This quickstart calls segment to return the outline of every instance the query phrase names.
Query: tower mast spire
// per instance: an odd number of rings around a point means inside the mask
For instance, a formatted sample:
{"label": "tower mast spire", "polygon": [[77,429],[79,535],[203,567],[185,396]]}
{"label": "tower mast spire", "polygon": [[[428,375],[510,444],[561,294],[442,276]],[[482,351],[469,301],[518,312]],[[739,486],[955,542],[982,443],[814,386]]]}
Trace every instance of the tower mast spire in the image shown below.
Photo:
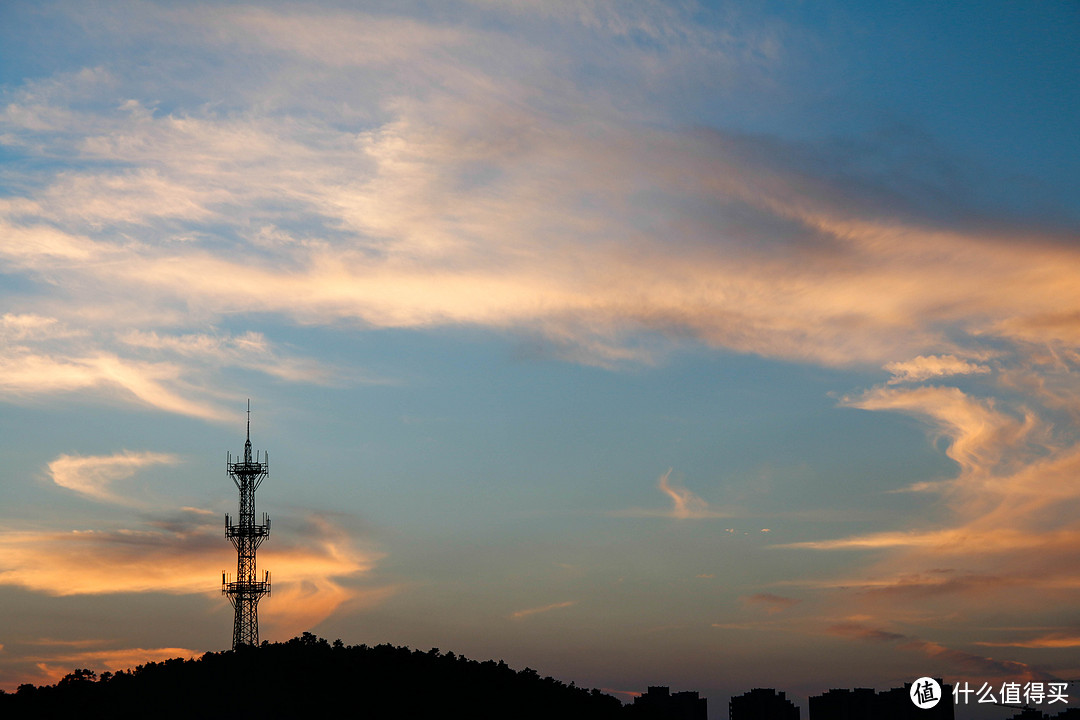
{"label": "tower mast spire", "polygon": [[251,452],[250,429],[250,398],[247,401],[247,426],[244,459],[246,464],[251,462]]}
{"label": "tower mast spire", "polygon": [[243,645],[257,646],[259,641],[257,607],[259,600],[270,593],[270,573],[265,571],[262,581],[257,578],[256,563],[256,550],[270,533],[270,519],[264,512],[261,524],[255,524],[255,492],[268,474],[268,455],[262,463],[257,457],[253,459],[250,437],[250,400],[248,400],[247,415],[247,432],[242,461],[233,462],[231,454],[227,454],[227,472],[239,491],[239,523],[233,523],[229,514],[225,516],[225,534],[237,550],[238,558],[236,580],[231,580],[227,573],[222,573],[222,591],[229,599],[234,608],[233,650]]}

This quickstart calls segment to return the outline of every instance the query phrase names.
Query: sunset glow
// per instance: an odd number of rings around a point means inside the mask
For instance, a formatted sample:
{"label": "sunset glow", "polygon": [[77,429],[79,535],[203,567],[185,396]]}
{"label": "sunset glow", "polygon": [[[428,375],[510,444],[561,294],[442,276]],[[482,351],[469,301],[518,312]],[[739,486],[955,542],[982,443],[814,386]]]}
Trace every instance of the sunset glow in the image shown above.
{"label": "sunset glow", "polygon": [[725,718],[728,696],[769,685],[800,701],[833,687],[895,687],[922,675],[969,682],[1080,678],[1080,632],[1072,612],[1080,593],[1080,133],[1080,12],[1073,4],[967,4],[453,0],[444,2],[11,2],[0,13],[0,689],[57,680],[78,665],[97,669],[228,648],[231,611],[218,582],[237,562],[222,525],[238,502],[224,459],[244,446],[245,401],[251,400],[251,442],[272,459],[257,507],[274,516],[273,535],[257,556],[275,581],[259,608],[264,638],[281,641],[305,631],[350,642],[439,648],[631,694],[665,683],[709,696],[712,719]]}

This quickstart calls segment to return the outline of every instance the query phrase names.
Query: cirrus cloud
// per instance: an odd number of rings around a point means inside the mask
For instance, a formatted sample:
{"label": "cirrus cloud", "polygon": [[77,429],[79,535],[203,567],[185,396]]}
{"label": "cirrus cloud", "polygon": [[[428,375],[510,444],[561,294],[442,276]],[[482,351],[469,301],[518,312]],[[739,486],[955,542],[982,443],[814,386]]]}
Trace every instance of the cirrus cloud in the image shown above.
{"label": "cirrus cloud", "polygon": [[179,463],[179,458],[172,454],[152,452],[133,452],[125,451],[107,456],[85,456],[61,455],[49,463],[48,469],[53,481],[59,486],[99,500],[125,503],[129,500],[112,490],[111,485],[117,481],[129,478],[143,468],[156,465],[171,465]]}

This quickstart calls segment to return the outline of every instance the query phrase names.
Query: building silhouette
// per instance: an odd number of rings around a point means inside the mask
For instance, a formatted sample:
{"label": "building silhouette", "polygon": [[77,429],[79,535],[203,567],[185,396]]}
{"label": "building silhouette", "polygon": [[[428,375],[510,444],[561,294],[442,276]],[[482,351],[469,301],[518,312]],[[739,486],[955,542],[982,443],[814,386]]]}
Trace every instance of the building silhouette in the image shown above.
{"label": "building silhouette", "polygon": [[809,720],[860,720],[872,718],[876,709],[876,694],[874,690],[869,688],[856,688],[854,689],[831,689],[818,696],[810,696],[809,701]]}
{"label": "building silhouette", "polygon": [[1020,712],[1010,717],[1009,720],[1045,720],[1049,717],[1039,710],[1032,708],[1025,708]]}
{"label": "building silhouette", "polygon": [[934,708],[921,709],[913,703],[911,697],[911,684],[907,683],[904,687],[877,692],[870,688],[832,689],[820,695],[809,697],[809,720],[954,720],[955,710],[951,687],[938,679],[942,697]]}
{"label": "building silhouette", "polygon": [[649,686],[648,691],[635,698],[632,706],[633,716],[661,720],[707,720],[707,699],[699,697],[699,693],[695,691],[687,691],[671,693],[669,687],[663,686]]}
{"label": "building silhouette", "polygon": [[[1007,719],[1010,720],[1080,720],[1080,708],[1066,708],[1055,714],[1049,714],[1053,711],[1049,707],[1046,713],[1037,708],[1029,707],[1025,707],[1018,713]],[[1059,704],[1055,707],[1061,707]]]}
{"label": "building silhouette", "polygon": [[755,688],[740,696],[733,696],[729,702],[729,720],[800,720],[801,714],[799,707],[785,697],[785,693],[769,688]]}

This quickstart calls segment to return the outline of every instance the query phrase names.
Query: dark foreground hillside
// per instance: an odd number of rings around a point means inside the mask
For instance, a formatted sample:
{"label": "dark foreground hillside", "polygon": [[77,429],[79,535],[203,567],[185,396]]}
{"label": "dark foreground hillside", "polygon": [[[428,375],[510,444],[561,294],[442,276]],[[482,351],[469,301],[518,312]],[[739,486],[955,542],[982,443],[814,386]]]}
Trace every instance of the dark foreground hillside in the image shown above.
{"label": "dark foreground hillside", "polygon": [[348,718],[461,718],[586,719],[626,718],[628,712],[615,697],[538,676],[531,668],[516,672],[500,661],[479,662],[435,650],[424,652],[403,647],[331,644],[306,632],[302,637],[235,652],[207,653],[196,660],[173,659],[99,677],[86,670],[77,670],[52,687],[21,686],[17,693],[0,693],[0,718],[77,718],[306,717],[325,712]]}

